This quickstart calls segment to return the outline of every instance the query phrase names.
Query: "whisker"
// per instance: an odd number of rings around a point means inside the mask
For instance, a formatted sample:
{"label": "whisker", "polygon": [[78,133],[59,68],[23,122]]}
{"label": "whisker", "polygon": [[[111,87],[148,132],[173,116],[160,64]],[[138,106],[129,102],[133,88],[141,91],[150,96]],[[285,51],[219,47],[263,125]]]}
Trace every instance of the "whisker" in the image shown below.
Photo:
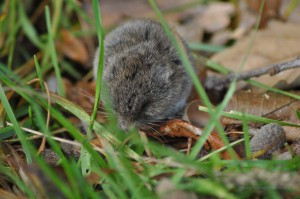
{"label": "whisker", "polygon": [[93,96],[89,93],[81,88],[80,87],[79,93],[88,98],[92,101],[96,100],[95,99],[94,96]]}
{"label": "whisker", "polygon": [[[115,114],[111,114],[107,112],[99,111],[97,111],[98,115],[99,113],[100,115],[108,118],[109,117],[116,117],[116,115]],[[94,111],[91,109],[87,110],[87,109],[84,110],[88,113],[92,113]]]}
{"label": "whisker", "polygon": [[[105,111],[105,109],[97,108],[98,113],[100,111],[104,113],[108,113],[109,112]],[[90,111],[88,112],[95,110],[91,108],[82,108],[86,111]]]}
{"label": "whisker", "polygon": [[[86,91],[84,89],[80,88],[79,93],[88,98],[89,99],[94,102],[95,101],[95,97]],[[109,99],[109,97],[106,92],[101,92],[101,97],[104,99]]]}
{"label": "whisker", "polygon": [[160,125],[156,123],[150,122],[146,122],[145,120],[146,123],[152,125],[150,126],[155,126],[159,127]]}
{"label": "whisker", "polygon": [[143,120],[143,122],[152,123],[157,123],[158,124],[165,123],[170,120],[177,119],[182,119],[182,116],[171,116],[173,117],[169,117],[162,119],[155,119],[147,120]]}
{"label": "whisker", "polygon": [[163,138],[164,141],[166,141],[165,137],[157,130],[149,125],[145,123],[142,123],[141,125],[149,129],[150,130],[154,131],[156,133],[162,138]]}
{"label": "whisker", "polygon": [[184,116],[176,115],[174,116],[165,118],[168,120],[177,119],[182,119],[183,117]]}

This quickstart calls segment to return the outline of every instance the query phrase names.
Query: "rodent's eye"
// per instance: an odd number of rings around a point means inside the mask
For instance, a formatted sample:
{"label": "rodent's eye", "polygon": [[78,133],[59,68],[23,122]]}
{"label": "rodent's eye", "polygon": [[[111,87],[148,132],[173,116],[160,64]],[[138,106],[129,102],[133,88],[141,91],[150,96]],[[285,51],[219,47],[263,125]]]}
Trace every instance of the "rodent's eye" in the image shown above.
{"label": "rodent's eye", "polygon": [[144,105],[142,105],[140,110],[143,111],[145,111],[149,106],[151,102],[149,101],[147,101],[142,104]]}
{"label": "rodent's eye", "polygon": [[181,65],[181,63],[182,65],[181,60],[177,59],[172,61],[175,65]]}

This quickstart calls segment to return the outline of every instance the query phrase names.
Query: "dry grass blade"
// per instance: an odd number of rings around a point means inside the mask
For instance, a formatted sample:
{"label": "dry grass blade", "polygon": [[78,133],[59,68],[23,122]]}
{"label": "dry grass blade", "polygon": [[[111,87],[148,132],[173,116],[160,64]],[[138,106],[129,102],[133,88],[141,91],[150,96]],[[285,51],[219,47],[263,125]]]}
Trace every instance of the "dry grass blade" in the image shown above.
{"label": "dry grass blade", "polygon": [[[82,145],[80,143],[73,141],[62,138],[52,136],[51,138],[54,140],[64,143],[76,146],[82,147]],[[41,136],[45,136],[45,134],[41,132],[26,128],[22,127],[21,126],[22,130],[23,130],[30,133]],[[104,151],[100,148],[95,145],[94,144],[94,149],[99,152],[102,153],[104,153]],[[11,123],[7,122],[6,124],[9,126],[14,126]]]}
{"label": "dry grass blade", "polygon": [[28,197],[17,195],[3,189],[0,189],[0,193],[1,199],[28,199]]}

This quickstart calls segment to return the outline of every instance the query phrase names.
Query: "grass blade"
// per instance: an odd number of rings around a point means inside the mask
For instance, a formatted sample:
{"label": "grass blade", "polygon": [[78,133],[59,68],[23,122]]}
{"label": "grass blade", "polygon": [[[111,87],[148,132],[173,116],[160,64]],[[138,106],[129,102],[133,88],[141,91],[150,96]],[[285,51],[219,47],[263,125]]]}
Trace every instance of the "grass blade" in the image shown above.
{"label": "grass blade", "polygon": [[26,158],[28,164],[32,163],[32,157],[31,150],[29,144],[29,143],[26,139],[26,137],[24,133],[20,127],[16,119],[12,109],[6,97],[5,93],[1,84],[0,85],[0,98],[8,116],[10,120],[14,126],[15,131],[20,140],[21,143],[24,149],[24,151]]}
{"label": "grass blade", "polygon": [[55,73],[57,79],[58,85],[58,89],[59,93],[61,96],[65,96],[64,88],[63,86],[61,74],[58,64],[58,62],[55,48],[54,41],[53,33],[51,29],[50,13],[49,8],[50,7],[46,6],[45,11],[46,18],[46,22],[48,34],[48,45],[47,47],[49,48],[51,55],[51,59],[54,67]]}

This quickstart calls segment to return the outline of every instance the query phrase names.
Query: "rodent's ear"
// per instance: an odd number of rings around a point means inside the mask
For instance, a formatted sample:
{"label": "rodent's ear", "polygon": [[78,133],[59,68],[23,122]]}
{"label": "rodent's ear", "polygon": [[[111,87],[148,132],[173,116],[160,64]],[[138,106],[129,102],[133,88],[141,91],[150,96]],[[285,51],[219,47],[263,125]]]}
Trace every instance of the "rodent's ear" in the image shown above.
{"label": "rodent's ear", "polygon": [[99,65],[99,50],[100,52],[99,48],[99,46],[96,50],[94,57],[93,64],[93,71],[95,81],[97,77],[98,63]]}
{"label": "rodent's ear", "polygon": [[173,71],[171,70],[167,70],[169,71],[164,71],[166,72],[162,74],[162,78],[164,78],[164,81],[168,81],[170,77],[173,73]]}
{"label": "rodent's ear", "polygon": [[160,67],[158,67],[160,68],[156,71],[157,75],[162,81],[167,82],[168,82],[171,76],[173,75],[174,71],[170,68],[164,69]]}

